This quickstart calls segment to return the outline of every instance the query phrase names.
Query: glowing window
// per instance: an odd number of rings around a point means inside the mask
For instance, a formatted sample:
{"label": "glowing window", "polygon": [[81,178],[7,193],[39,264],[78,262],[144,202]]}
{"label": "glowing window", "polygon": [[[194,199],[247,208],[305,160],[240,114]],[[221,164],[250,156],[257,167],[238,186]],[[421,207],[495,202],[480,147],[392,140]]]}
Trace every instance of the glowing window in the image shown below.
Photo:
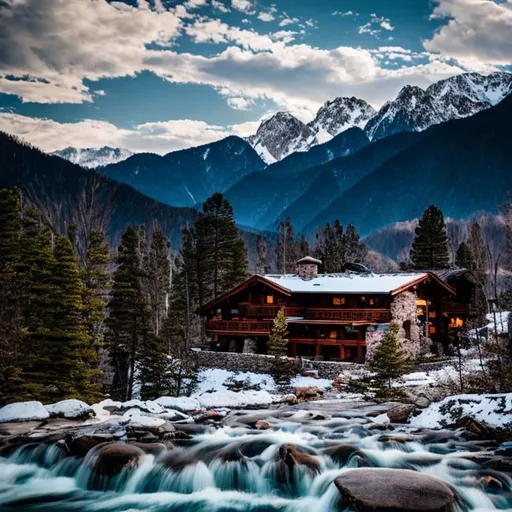
{"label": "glowing window", "polygon": [[334,297],[333,300],[333,305],[341,305],[345,304],[345,298],[339,297]]}
{"label": "glowing window", "polygon": [[329,338],[334,339],[338,338],[337,337],[337,331],[335,330],[331,330],[329,334]]}
{"label": "glowing window", "polygon": [[269,304],[273,304],[274,302],[274,296],[272,295],[267,295],[266,298],[266,303]]}
{"label": "glowing window", "polygon": [[368,302],[369,302],[369,305],[373,305],[375,304],[375,300],[374,298],[370,298]]}

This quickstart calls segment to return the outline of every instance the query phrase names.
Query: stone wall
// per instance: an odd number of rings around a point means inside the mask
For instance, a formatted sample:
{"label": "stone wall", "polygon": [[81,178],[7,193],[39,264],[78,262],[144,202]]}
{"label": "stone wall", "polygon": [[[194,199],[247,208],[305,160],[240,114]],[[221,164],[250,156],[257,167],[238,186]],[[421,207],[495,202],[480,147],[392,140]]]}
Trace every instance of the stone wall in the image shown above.
{"label": "stone wall", "polygon": [[416,294],[412,292],[403,292],[395,297],[391,304],[391,312],[392,322],[400,325],[399,338],[400,343],[407,359],[415,359],[419,356],[421,351],[420,340],[420,330],[417,324],[416,308]]}
{"label": "stone wall", "polygon": [[[208,368],[217,368],[232,371],[247,371],[257,373],[270,373],[274,356],[258,354],[204,351],[196,351],[194,355],[199,365]],[[348,363],[321,361],[312,361],[303,359],[303,370],[317,370],[320,378],[333,379],[345,370],[351,370],[363,367],[354,363]],[[293,361],[295,359],[287,358]]]}

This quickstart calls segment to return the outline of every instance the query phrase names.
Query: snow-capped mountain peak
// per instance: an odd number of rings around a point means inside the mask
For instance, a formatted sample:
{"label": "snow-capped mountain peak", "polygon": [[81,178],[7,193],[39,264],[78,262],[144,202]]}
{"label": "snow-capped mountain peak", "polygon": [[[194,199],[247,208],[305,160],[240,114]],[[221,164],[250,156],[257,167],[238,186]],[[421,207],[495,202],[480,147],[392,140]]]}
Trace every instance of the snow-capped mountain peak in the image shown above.
{"label": "snow-capped mountain peak", "polygon": [[449,120],[467,117],[498,103],[512,91],[512,73],[497,72],[486,76],[475,73],[466,73],[458,75],[436,82],[424,90],[416,86],[407,86],[403,87],[394,101],[387,102],[374,117],[369,120],[364,130],[371,140],[382,138],[401,131],[422,131],[429,127]]}
{"label": "snow-capped mountain peak", "polygon": [[123,148],[114,148],[105,146],[100,148],[79,148],[69,147],[53,152],[53,154],[83,167],[91,169],[104,166],[125,160],[134,154],[130,151]]}
{"label": "snow-capped mountain peak", "polygon": [[315,138],[315,132],[308,126],[288,112],[278,112],[261,123],[255,135],[248,138],[250,143],[266,163],[269,164],[282,159],[292,153],[300,151],[306,151],[314,144]]}
{"label": "snow-capped mountain peak", "polygon": [[364,128],[366,123],[376,112],[366,101],[353,97],[338,97],[333,100],[326,102],[318,111],[315,119],[308,124],[315,132],[318,143],[326,142],[333,137],[346,130],[353,127]]}

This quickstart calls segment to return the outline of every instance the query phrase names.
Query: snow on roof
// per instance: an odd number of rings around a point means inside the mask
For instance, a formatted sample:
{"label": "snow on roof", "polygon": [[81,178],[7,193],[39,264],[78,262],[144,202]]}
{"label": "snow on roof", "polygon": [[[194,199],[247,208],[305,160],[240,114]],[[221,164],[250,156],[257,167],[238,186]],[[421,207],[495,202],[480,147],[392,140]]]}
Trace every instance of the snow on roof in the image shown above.
{"label": "snow on roof", "polygon": [[428,273],[405,273],[401,274],[397,273],[383,274],[359,274],[347,272],[342,274],[319,274],[316,278],[306,281],[302,279],[296,274],[269,274],[264,276],[264,278],[295,293],[366,293],[387,294],[412,284],[428,275]]}

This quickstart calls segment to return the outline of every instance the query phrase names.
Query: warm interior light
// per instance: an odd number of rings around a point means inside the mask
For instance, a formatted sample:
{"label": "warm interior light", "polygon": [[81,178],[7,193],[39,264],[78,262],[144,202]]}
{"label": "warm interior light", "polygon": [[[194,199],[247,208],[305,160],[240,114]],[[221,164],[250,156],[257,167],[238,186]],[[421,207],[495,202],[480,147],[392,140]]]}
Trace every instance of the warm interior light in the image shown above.
{"label": "warm interior light", "polygon": [[273,304],[274,302],[274,296],[272,295],[268,295],[267,294],[266,299],[267,304]]}

